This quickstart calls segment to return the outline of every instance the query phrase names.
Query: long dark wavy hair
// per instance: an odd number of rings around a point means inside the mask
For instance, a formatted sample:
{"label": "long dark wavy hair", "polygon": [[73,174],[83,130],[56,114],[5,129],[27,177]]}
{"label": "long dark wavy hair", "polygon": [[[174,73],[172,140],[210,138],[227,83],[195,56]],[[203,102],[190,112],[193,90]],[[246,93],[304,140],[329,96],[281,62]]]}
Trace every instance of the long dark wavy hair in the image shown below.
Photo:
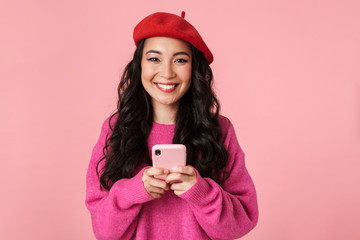
{"label": "long dark wavy hair", "polygon": [[[150,97],[143,87],[141,80],[141,62],[145,39],[140,41],[132,59],[125,68],[118,87],[118,94],[117,111],[110,116],[109,126],[112,131],[111,135],[106,141],[103,151],[103,156],[97,164],[97,172],[102,189],[110,190],[113,183],[120,179],[133,177],[137,167],[144,163],[151,165],[151,161],[148,150],[147,139],[151,131],[153,120],[153,110]],[[220,184],[226,174],[223,170],[227,163],[228,153],[223,144],[221,131],[218,118],[220,105],[212,89],[213,74],[208,62],[199,50],[189,44],[192,52],[192,77],[190,87],[181,99],[176,118],[176,124],[173,144],[185,144],[187,151],[187,164],[196,168],[202,177],[208,177]],[[113,129],[110,124],[111,120],[115,115],[119,115]],[[103,168],[99,170],[99,163],[105,161]]]}

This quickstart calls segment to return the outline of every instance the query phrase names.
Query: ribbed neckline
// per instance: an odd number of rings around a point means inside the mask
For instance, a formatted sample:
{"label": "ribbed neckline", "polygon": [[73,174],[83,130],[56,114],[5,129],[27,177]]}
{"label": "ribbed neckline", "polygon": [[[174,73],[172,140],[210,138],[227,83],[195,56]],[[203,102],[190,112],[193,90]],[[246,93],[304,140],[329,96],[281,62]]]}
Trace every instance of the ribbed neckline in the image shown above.
{"label": "ribbed neckline", "polygon": [[173,132],[175,128],[176,124],[162,124],[154,122],[153,121],[152,130],[152,131],[161,132],[167,132],[171,131]]}

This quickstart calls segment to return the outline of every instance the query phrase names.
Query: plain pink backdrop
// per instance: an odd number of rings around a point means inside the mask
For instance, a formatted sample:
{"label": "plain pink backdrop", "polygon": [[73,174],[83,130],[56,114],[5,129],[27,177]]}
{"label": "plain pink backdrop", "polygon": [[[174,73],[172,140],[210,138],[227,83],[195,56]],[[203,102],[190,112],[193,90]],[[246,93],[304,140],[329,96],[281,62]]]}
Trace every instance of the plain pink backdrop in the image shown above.
{"label": "plain pink backdrop", "polygon": [[247,166],[257,188],[260,211],[259,225],[243,239],[250,240],[315,240],[360,239],[359,217],[360,213],[359,173],[360,166],[360,4],[358,0],[232,1],[116,1],[73,0],[57,1],[25,1],[13,0],[0,2],[0,107],[1,111],[0,126],[0,239],[94,239],[89,214],[85,206],[85,177],[92,149],[98,139],[102,122],[115,109],[119,76],[135,49],[132,39],[132,29],[144,16],[157,11],[165,11],[178,14],[185,10],[187,19],[198,29],[215,56],[213,65],[216,91],[222,104],[222,114],[229,117],[236,127],[238,139],[246,155]]}

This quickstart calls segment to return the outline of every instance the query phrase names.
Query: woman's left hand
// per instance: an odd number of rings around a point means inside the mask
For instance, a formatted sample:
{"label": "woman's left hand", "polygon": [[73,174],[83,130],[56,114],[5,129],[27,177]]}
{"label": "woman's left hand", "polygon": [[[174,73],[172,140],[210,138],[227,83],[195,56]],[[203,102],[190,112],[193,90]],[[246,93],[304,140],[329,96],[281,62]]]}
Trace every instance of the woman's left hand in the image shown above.
{"label": "woman's left hand", "polygon": [[179,195],[186,192],[188,190],[195,184],[197,180],[197,176],[195,171],[192,167],[188,166],[179,166],[172,169],[170,174],[166,177],[165,181],[171,185],[169,189],[172,189],[176,195]]}

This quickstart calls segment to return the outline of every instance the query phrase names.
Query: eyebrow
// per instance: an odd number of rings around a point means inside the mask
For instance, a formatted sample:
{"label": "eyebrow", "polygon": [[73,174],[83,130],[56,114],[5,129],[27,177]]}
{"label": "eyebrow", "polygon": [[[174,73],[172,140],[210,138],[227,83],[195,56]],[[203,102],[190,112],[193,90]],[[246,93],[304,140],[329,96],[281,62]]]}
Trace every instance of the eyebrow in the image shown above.
{"label": "eyebrow", "polygon": [[[190,56],[187,52],[181,51],[183,52],[177,52],[173,54],[173,56],[182,55],[187,55],[189,58]],[[145,55],[149,53],[154,53],[162,55],[162,52],[155,50],[150,50],[146,52]]]}

